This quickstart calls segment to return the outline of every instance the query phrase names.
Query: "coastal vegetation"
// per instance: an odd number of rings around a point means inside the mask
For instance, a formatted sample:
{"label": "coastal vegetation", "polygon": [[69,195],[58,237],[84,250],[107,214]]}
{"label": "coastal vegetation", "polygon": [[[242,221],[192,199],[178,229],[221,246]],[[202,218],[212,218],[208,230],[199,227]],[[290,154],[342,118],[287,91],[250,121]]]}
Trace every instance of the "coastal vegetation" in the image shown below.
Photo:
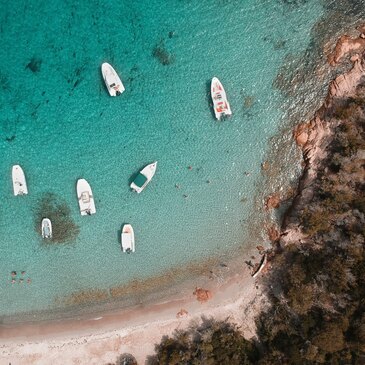
{"label": "coastal vegetation", "polygon": [[167,336],[163,337],[161,343],[155,346],[156,354],[148,359],[147,364],[152,365],[166,364],[173,365],[185,364],[198,365],[202,364],[211,365],[218,364],[247,365],[255,363],[258,359],[258,352],[254,344],[243,337],[236,326],[225,321],[216,321],[212,319],[202,318],[202,322],[198,325],[192,326],[186,330],[182,331],[176,330],[172,337]]}

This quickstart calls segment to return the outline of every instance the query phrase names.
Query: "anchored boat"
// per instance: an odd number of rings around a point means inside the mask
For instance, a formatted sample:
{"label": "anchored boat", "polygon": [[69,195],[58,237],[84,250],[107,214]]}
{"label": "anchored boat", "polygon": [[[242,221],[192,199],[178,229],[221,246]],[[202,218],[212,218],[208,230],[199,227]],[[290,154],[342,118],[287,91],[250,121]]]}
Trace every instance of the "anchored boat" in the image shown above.
{"label": "anchored boat", "polygon": [[91,188],[88,182],[84,179],[79,179],[77,182],[77,196],[78,198],[80,211],[81,215],[91,215],[96,213],[95,203],[94,200]]}
{"label": "anchored boat", "polygon": [[51,219],[45,218],[42,221],[41,228],[42,234],[42,238],[47,239],[51,239],[52,237],[52,224],[50,220]]}
{"label": "anchored boat", "polygon": [[133,227],[129,224],[125,224],[122,229],[121,238],[122,251],[128,253],[135,252],[135,245],[134,232]]}
{"label": "anchored boat", "polygon": [[22,169],[19,165],[14,165],[12,168],[12,173],[13,191],[15,196],[20,195],[24,195],[28,194],[28,191],[25,177],[24,173]]}
{"label": "anchored boat", "polygon": [[223,86],[217,77],[213,77],[211,84],[211,94],[213,102],[214,112],[217,119],[220,120],[222,116],[223,117],[232,115],[232,113],[229,102],[228,102],[225,90],[224,90]]}
{"label": "anchored boat", "polygon": [[138,193],[140,193],[147,185],[151,180],[153,177],[156,171],[157,165],[157,161],[153,163],[148,165],[142,169],[134,180],[130,185],[130,187]]}
{"label": "anchored boat", "polygon": [[112,66],[108,63],[103,63],[101,67],[102,74],[107,88],[110,95],[111,96],[118,96],[122,94],[125,90],[124,86],[120,78]]}

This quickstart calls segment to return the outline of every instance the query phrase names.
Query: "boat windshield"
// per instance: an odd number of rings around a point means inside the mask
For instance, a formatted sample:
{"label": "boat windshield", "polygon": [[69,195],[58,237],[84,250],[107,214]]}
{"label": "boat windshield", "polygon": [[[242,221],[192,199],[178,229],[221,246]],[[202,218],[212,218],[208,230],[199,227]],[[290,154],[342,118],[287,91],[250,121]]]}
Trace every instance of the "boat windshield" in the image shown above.
{"label": "boat windshield", "polygon": [[86,191],[87,192],[82,192],[81,197],[81,199],[83,203],[87,203],[90,202],[90,196],[88,192]]}
{"label": "boat windshield", "polygon": [[116,86],[115,85],[115,83],[113,83],[109,86],[112,87]]}

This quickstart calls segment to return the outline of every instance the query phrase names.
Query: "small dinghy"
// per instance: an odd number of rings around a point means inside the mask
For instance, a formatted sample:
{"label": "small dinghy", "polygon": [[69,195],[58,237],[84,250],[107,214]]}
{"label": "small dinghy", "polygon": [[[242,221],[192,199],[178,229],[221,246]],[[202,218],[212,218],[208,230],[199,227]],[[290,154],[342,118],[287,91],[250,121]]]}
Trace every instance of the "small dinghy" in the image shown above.
{"label": "small dinghy", "polygon": [[156,171],[157,166],[157,162],[148,165],[142,169],[134,180],[130,185],[130,187],[138,193],[139,193],[144,190],[144,189],[151,180],[153,177]]}
{"label": "small dinghy", "polygon": [[28,191],[25,177],[24,173],[22,169],[19,165],[14,165],[12,168],[12,177],[14,196],[20,195],[24,195],[28,194]]}
{"label": "small dinghy", "polygon": [[42,221],[41,228],[42,234],[42,238],[47,239],[51,239],[52,237],[52,224],[50,220],[51,219],[45,218]]}
{"label": "small dinghy", "polygon": [[214,112],[217,119],[220,120],[222,116],[223,117],[232,115],[232,112],[229,104],[227,98],[226,93],[221,83],[218,78],[214,77],[213,78],[211,84],[211,94],[213,102]]}
{"label": "small dinghy", "polygon": [[121,241],[122,251],[128,253],[135,252],[135,245],[134,232],[133,227],[129,224],[125,224],[122,229],[121,237]]}
{"label": "small dinghy", "polygon": [[81,215],[91,215],[96,213],[95,203],[93,197],[91,188],[88,182],[84,179],[79,179],[77,182],[77,195],[79,203],[80,211]]}
{"label": "small dinghy", "polygon": [[251,275],[254,279],[261,271],[262,271],[265,266],[267,262],[267,254],[265,253],[261,259],[261,260],[257,268]]}
{"label": "small dinghy", "polygon": [[125,90],[123,83],[114,69],[111,65],[107,63],[103,63],[101,67],[102,74],[107,88],[110,95],[111,96],[118,96],[122,94]]}

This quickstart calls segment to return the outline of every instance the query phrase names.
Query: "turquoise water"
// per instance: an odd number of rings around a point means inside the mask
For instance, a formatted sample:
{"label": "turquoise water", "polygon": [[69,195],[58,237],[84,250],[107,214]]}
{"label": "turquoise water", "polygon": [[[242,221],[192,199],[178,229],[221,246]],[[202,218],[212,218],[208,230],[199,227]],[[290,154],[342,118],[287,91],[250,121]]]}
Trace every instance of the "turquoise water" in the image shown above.
{"label": "turquoise water", "polygon": [[[254,206],[254,197],[261,186],[261,164],[268,148],[268,141],[283,124],[282,96],[272,85],[278,71],[288,54],[302,51],[309,45],[311,28],[323,13],[320,1],[299,2],[297,6],[281,1],[234,1],[101,1],[79,2],[47,1],[2,2],[0,50],[0,154],[0,315],[6,316],[36,311],[63,309],[62,298],[79,291],[108,288],[159,275],[176,266],[182,266],[199,258],[227,257],[239,247],[256,243],[249,240],[247,234]],[[37,230],[36,211],[42,196],[49,191],[68,204],[73,220],[80,230],[78,237],[67,244],[44,246]],[[225,87],[233,112],[232,118],[221,123],[214,120],[210,104],[209,82],[213,75],[219,77]],[[88,179],[96,200],[97,215],[80,217],[75,191],[76,181],[80,177]],[[100,76],[100,64],[110,62],[120,74],[127,90],[118,98],[110,98]],[[156,160],[158,164],[156,175],[146,190],[138,196],[129,190],[129,180],[141,167]],[[136,236],[136,254],[122,255],[118,237],[121,223],[133,224]],[[20,163],[27,177],[29,196],[12,196],[11,166]],[[22,283],[11,284],[12,269],[26,280]],[[288,176],[292,176],[294,168],[288,167]]]}

